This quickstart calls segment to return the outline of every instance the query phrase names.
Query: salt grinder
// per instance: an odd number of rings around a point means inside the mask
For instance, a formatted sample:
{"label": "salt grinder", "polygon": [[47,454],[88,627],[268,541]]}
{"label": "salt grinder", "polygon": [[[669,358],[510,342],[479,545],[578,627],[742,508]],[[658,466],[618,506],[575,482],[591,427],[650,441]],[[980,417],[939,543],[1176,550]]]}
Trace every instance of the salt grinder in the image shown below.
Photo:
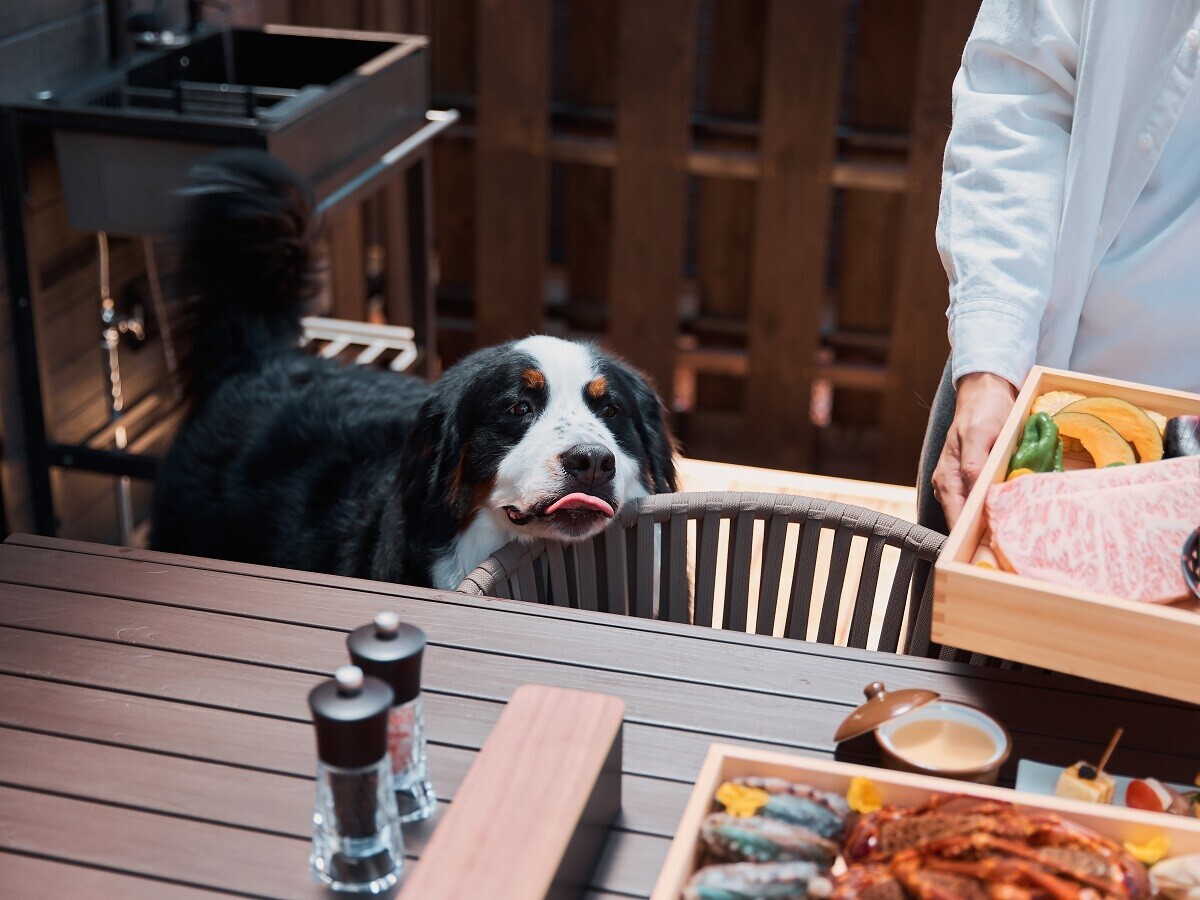
{"label": "salt grinder", "polygon": [[355,665],[340,666],[333,680],[324,681],[308,694],[315,727],[318,755],[316,799],[311,868],[315,880],[337,891],[380,893],[396,883],[403,865],[404,849],[391,782],[391,766],[387,751],[387,720],[393,691],[377,678],[367,676]]}
{"label": "salt grinder", "polygon": [[395,696],[388,723],[388,743],[393,769],[393,784],[401,823],[428,818],[436,804],[436,796],[427,774],[426,743],[421,686],[421,665],[426,639],[422,629],[401,622],[395,612],[382,612],[375,616],[373,623],[356,629],[348,638],[348,646],[352,661],[364,671],[381,679],[391,686]]}

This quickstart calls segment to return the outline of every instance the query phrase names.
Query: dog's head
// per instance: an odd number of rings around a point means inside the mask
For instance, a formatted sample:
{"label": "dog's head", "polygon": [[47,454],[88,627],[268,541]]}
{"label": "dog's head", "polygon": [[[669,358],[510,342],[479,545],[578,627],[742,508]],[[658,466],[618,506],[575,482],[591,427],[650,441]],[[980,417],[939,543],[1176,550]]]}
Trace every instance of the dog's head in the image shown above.
{"label": "dog's head", "polygon": [[537,336],[470,354],[444,374],[423,406],[405,453],[405,506],[409,566],[423,566],[437,586],[446,587],[508,540],[541,538],[566,542],[586,539],[601,531],[629,500],[676,489],[672,442],[665,425],[662,404],[648,383],[632,369],[594,345]]}

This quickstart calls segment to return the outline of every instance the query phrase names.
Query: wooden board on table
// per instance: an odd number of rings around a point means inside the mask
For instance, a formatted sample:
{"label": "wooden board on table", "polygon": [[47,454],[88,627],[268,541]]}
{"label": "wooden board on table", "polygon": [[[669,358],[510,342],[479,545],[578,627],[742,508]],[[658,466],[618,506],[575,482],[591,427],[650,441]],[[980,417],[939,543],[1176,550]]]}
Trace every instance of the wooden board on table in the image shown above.
{"label": "wooden board on table", "polygon": [[617,697],[528,684],[516,690],[460,787],[459,793],[424,850],[421,867],[408,879],[401,896],[411,898],[554,898],[575,896],[587,885],[605,843],[608,828],[621,810],[621,734],[624,705]]}
{"label": "wooden board on table", "polygon": [[974,565],[986,531],[984,503],[989,487],[1003,480],[1035,397],[1050,391],[1072,391],[1089,396],[1114,396],[1170,417],[1200,413],[1200,395],[1039,367],[1033,368],[936,565],[932,640],[967,650],[1052,669],[1196,703],[1200,701],[1200,614],[1193,604],[1162,605],[1138,603],[1084,589],[1064,586]]}
{"label": "wooden board on table", "polygon": [[701,769],[650,900],[676,900],[700,861],[699,832],[704,816],[713,811],[716,790],[727,779],[749,776],[773,776],[844,796],[854,776],[865,776],[875,784],[884,805],[914,806],[924,804],[932,794],[965,793],[975,797],[1017,804],[1028,809],[1055,813],[1118,842],[1129,841],[1143,842],[1158,834],[1169,837],[1172,856],[1200,852],[1200,822],[1189,818],[1095,804],[934,777],[766,751],[765,752],[714,743]]}

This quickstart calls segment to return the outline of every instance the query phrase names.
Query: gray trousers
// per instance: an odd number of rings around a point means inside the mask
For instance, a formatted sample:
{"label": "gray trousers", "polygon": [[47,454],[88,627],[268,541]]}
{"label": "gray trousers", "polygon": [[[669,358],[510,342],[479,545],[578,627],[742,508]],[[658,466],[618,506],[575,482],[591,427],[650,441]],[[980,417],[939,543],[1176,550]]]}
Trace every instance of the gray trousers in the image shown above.
{"label": "gray trousers", "polygon": [[947,535],[949,531],[943,511],[932,490],[932,475],[945,443],[948,431],[954,415],[956,404],[956,392],[952,381],[950,361],[948,360],[944,369],[941,381],[932,403],[921,453],[917,485],[917,515],[919,524]]}

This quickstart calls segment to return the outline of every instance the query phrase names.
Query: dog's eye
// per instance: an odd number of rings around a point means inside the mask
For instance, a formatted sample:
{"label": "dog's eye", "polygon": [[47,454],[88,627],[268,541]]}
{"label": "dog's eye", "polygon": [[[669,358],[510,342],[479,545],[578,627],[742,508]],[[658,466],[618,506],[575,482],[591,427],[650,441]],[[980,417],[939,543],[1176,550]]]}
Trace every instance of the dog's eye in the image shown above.
{"label": "dog's eye", "polygon": [[510,407],[509,412],[514,415],[521,417],[528,415],[532,412],[532,406],[527,401],[521,401]]}
{"label": "dog's eye", "polygon": [[601,411],[602,416],[607,419],[610,419],[616,416],[620,411],[616,405],[609,403],[604,406]]}

